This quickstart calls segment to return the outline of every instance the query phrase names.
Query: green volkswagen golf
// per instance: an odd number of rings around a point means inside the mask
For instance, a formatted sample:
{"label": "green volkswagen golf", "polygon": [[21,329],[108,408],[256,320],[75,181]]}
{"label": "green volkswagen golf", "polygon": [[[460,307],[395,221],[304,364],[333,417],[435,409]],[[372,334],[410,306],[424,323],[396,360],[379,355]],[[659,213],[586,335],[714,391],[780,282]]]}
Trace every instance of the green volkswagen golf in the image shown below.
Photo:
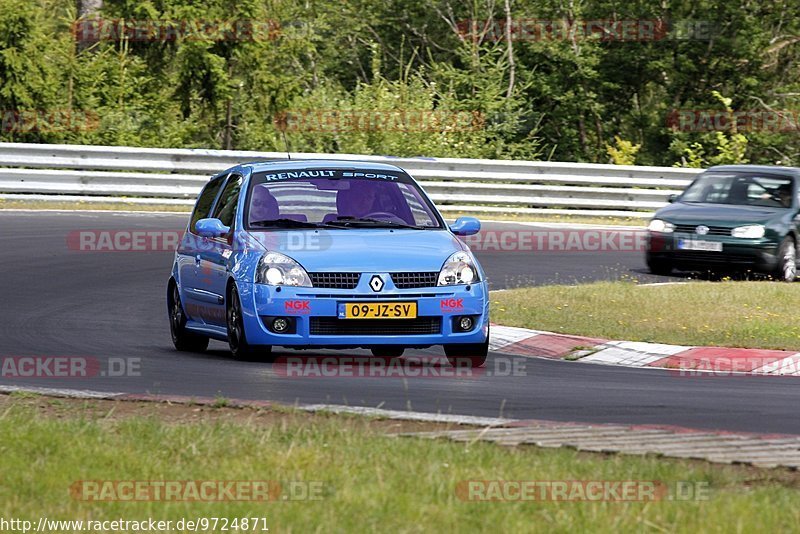
{"label": "green volkswagen golf", "polygon": [[798,184],[800,169],[774,166],[739,165],[714,166],[698,176],[679,197],[669,199],[672,204],[658,210],[649,224],[646,252],[646,263],[654,274],[669,274],[673,269],[710,271],[714,272],[747,271],[765,273],[784,281],[795,281],[797,270],[797,247],[800,224],[798,217]]}

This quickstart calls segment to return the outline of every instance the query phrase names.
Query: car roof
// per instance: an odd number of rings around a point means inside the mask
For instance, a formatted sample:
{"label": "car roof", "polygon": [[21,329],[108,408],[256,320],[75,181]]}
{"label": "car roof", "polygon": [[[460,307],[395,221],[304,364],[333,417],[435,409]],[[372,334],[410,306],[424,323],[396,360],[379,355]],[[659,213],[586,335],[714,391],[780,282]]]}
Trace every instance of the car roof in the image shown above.
{"label": "car roof", "polygon": [[739,164],[735,165],[719,165],[708,168],[707,171],[740,172],[754,172],[777,173],[790,173],[794,175],[800,174],[800,168],[783,166],[763,165],[752,165]]}
{"label": "car roof", "polygon": [[404,170],[396,166],[388,164],[367,162],[340,160],[277,160],[279,161],[255,162],[240,165],[243,167],[248,167],[254,172],[301,169],[324,169],[347,170],[363,170],[384,171],[405,172]]}

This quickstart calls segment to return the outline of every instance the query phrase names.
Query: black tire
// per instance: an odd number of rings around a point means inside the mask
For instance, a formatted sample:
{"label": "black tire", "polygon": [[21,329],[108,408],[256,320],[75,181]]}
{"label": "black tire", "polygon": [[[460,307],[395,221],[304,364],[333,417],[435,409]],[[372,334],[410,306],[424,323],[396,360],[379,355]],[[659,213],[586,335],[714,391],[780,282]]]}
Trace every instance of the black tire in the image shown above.
{"label": "black tire", "polygon": [[272,361],[271,346],[258,346],[250,345],[247,341],[241,310],[241,302],[235,285],[232,285],[229,291],[226,306],[226,318],[227,334],[229,346],[232,355],[236,360],[251,361]]}
{"label": "black tire", "polygon": [[372,347],[371,350],[373,356],[380,358],[398,358],[402,356],[404,352],[405,348],[401,346],[394,346],[389,345],[385,346]]}
{"label": "black tire", "polygon": [[170,330],[173,343],[175,347],[178,351],[191,352],[202,352],[207,349],[209,342],[209,338],[189,331],[185,328],[187,321],[187,317],[183,309],[179,291],[176,283],[173,279],[169,284],[168,297],[168,311],[170,322]]}
{"label": "black tire", "polygon": [[779,246],[777,254],[778,260],[773,276],[777,280],[785,282],[794,282],[797,276],[797,254],[796,243],[792,237],[786,237]]}
{"label": "black tire", "polygon": [[661,259],[647,258],[647,264],[649,269],[652,274],[666,276],[670,275],[673,271],[673,267],[672,263],[667,260]]}
{"label": "black tire", "polygon": [[449,363],[454,367],[480,368],[484,366],[488,355],[489,345],[489,339],[487,334],[487,339],[484,343],[474,344],[458,344],[444,345],[444,350]]}

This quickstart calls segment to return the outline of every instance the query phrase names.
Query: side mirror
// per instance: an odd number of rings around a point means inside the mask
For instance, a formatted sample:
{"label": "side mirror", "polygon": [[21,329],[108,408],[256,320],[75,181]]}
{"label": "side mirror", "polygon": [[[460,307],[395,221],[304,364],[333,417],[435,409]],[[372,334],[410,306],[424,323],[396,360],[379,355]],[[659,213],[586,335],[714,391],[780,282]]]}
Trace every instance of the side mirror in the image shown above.
{"label": "side mirror", "polygon": [[480,221],[476,218],[472,217],[459,217],[449,228],[455,235],[464,236],[474,235],[480,231],[481,225]]}
{"label": "side mirror", "polygon": [[679,195],[674,194],[670,194],[667,199],[668,203],[673,203],[677,200],[678,196]]}
{"label": "side mirror", "polygon": [[195,226],[195,230],[197,234],[203,237],[208,237],[213,238],[225,236],[230,232],[230,227],[224,225],[219,219],[213,218],[206,218],[198,220]]}

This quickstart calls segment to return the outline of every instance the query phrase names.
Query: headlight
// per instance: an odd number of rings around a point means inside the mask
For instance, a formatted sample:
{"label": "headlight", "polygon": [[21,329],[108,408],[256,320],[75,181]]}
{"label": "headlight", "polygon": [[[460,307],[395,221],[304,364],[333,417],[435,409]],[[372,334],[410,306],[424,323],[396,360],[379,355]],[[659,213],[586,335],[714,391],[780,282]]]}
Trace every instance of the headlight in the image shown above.
{"label": "headlight", "polygon": [[478,281],[478,270],[469,254],[465,252],[458,252],[451,255],[444,264],[439,274],[438,281],[438,286],[459,285],[466,285]]}
{"label": "headlight", "polygon": [[731,232],[732,237],[745,238],[762,238],[765,234],[765,227],[762,225],[748,225],[734,228]]}
{"label": "headlight", "polygon": [[648,230],[652,232],[665,233],[672,233],[675,227],[674,224],[664,221],[660,219],[654,219],[650,221],[648,226]]}
{"label": "headlight", "polygon": [[296,261],[289,257],[276,252],[268,252],[261,257],[258,265],[256,277],[256,283],[277,286],[289,286],[310,287],[312,286],[310,278],[304,269]]}

